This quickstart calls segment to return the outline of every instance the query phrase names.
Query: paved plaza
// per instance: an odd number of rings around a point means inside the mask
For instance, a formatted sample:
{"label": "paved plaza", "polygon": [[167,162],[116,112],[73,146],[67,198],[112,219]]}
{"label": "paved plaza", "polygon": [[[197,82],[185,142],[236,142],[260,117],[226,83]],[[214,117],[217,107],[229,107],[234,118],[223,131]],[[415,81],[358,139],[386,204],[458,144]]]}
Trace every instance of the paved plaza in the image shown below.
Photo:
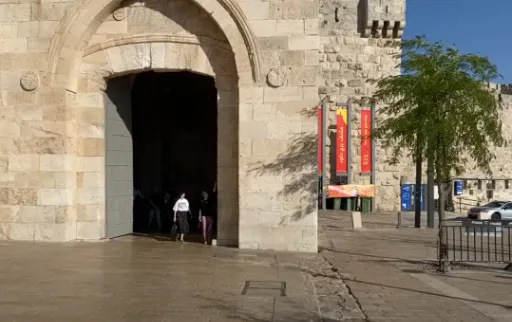
{"label": "paved plaza", "polygon": [[181,244],[163,239],[159,240],[130,236],[107,242],[75,243],[30,243],[2,241],[0,248],[0,321],[40,322],[69,321],[78,322],[109,321],[160,321],[215,322],[244,321],[337,321],[345,318],[363,318],[355,300],[351,300],[347,289],[328,263],[316,254],[309,255],[268,252],[249,252],[191,243]]}
{"label": "paved plaza", "polygon": [[475,321],[479,322],[502,321],[512,321],[512,274],[503,270],[504,265],[477,265],[465,267],[456,267],[452,272],[445,274],[436,273],[434,264],[437,257],[436,230],[407,228],[413,225],[413,214],[405,214],[401,221],[405,228],[396,229],[397,219],[396,215],[363,214],[363,229],[357,231],[350,229],[350,218],[346,214],[334,213],[322,213],[320,221],[320,234],[321,254],[341,272],[341,277],[358,301],[367,320],[372,321]]}

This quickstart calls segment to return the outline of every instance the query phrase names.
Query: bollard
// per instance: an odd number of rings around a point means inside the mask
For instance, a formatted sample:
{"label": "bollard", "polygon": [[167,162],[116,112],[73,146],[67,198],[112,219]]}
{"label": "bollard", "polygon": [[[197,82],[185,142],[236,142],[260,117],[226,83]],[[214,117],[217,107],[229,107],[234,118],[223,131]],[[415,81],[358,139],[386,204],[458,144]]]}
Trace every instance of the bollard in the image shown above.
{"label": "bollard", "polygon": [[401,212],[397,212],[397,228],[401,228]]}
{"label": "bollard", "polygon": [[445,259],[441,259],[439,265],[440,265],[437,270],[437,272],[442,273],[450,273],[451,271],[451,269],[450,262]]}
{"label": "bollard", "polygon": [[217,246],[217,240],[216,239],[212,239],[211,245],[213,246]]}
{"label": "bollard", "polygon": [[361,212],[357,212],[353,211],[355,212],[351,212],[352,222],[353,229],[358,229],[362,228],[362,223]]}

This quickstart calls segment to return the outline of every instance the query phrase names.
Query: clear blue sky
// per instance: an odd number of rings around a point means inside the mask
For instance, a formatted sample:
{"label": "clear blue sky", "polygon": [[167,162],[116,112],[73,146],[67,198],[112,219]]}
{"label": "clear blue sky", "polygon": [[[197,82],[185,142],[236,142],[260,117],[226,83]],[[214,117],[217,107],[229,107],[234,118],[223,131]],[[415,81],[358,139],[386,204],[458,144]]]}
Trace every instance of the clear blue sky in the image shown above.
{"label": "clear blue sky", "polygon": [[463,52],[477,54],[488,57],[496,65],[503,78],[495,81],[501,83],[512,83],[512,37],[509,31],[512,14],[512,0],[406,0],[406,19],[405,38],[411,38],[417,35],[426,35],[431,41],[443,40],[450,44],[455,44],[457,48]]}

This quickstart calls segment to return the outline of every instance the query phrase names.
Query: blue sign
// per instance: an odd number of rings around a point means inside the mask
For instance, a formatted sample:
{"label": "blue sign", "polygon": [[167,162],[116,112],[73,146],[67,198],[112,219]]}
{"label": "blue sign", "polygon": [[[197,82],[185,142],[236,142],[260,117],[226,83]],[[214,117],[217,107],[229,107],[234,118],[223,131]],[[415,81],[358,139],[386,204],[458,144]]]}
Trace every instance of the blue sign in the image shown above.
{"label": "blue sign", "polygon": [[462,180],[458,180],[454,181],[454,196],[459,196],[463,194],[463,191],[464,185]]}
{"label": "blue sign", "polygon": [[[402,184],[401,189],[401,211],[413,211],[415,202],[415,184]],[[421,186],[420,199],[420,206],[421,210],[425,210],[425,197],[426,187],[423,183]]]}
{"label": "blue sign", "polygon": [[404,211],[409,211],[411,210],[412,200],[411,201],[413,192],[411,184],[403,184],[401,187],[401,210]]}

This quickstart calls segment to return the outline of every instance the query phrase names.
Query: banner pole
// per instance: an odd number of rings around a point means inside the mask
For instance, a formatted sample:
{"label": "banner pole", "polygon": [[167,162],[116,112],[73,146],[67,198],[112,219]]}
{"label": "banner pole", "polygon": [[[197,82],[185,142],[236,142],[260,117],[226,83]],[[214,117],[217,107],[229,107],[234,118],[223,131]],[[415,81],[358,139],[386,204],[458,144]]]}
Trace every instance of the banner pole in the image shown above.
{"label": "banner pole", "polygon": [[[347,133],[348,131],[347,144],[347,184],[351,184],[352,180],[351,178],[352,172],[352,154],[351,150],[352,144],[352,127],[351,123],[352,109],[352,101],[350,98],[347,103]],[[352,204],[351,206],[352,201],[351,198],[347,198],[347,209],[348,211],[352,211]]]}
{"label": "banner pole", "polygon": [[322,158],[322,169],[321,182],[322,192],[321,190],[322,198],[322,210],[326,210],[327,189],[326,184],[326,150],[327,128],[327,96],[322,99],[322,134],[321,132],[322,140],[321,152]]}
{"label": "banner pole", "polygon": [[[372,157],[371,164],[371,179],[370,183],[374,185],[374,189],[376,189],[375,184],[376,186],[376,139],[374,136],[374,134],[376,126],[375,121],[376,123],[376,111],[375,102],[372,102],[371,107],[371,123],[372,121],[371,130],[372,139],[371,142],[372,146],[371,151],[371,159]],[[371,197],[371,206],[370,211],[373,212],[375,211],[376,207],[375,201],[375,197]]]}

